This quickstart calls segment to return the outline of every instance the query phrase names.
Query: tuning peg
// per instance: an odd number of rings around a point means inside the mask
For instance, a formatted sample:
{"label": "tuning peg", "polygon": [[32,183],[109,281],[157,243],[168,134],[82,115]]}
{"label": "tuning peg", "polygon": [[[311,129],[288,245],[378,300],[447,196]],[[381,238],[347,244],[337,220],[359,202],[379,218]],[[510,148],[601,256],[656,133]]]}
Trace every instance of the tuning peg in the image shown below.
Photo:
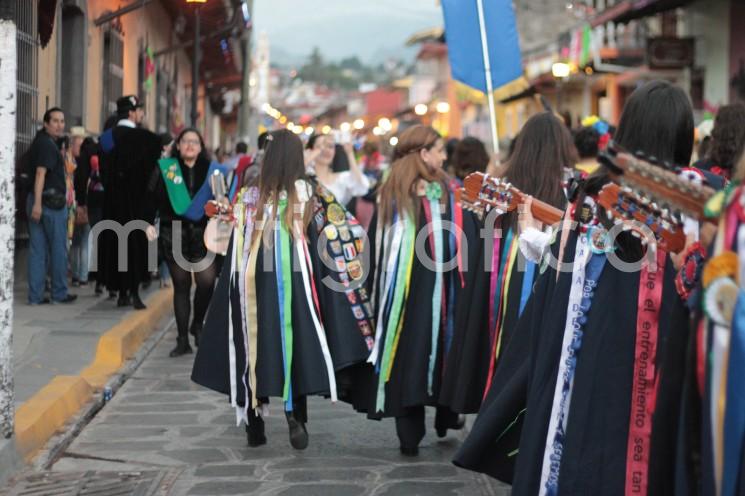
{"label": "tuning peg", "polygon": [[636,151],[632,154],[638,159],[644,160],[645,159],[645,155],[643,151],[639,150]]}
{"label": "tuning peg", "polygon": [[659,165],[659,162],[656,156],[649,156],[647,159],[648,162],[653,164],[655,165]]}

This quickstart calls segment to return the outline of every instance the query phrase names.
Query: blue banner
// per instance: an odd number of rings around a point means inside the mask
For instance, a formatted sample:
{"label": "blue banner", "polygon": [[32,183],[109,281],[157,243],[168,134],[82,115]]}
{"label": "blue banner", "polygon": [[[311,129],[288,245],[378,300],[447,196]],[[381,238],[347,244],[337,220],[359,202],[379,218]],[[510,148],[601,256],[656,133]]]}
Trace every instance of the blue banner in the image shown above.
{"label": "blue banner", "polygon": [[[448,50],[453,79],[486,93],[487,88],[477,0],[442,0]],[[483,0],[484,19],[492,80],[492,88],[496,89],[519,78],[523,73],[518,34],[512,0]]]}

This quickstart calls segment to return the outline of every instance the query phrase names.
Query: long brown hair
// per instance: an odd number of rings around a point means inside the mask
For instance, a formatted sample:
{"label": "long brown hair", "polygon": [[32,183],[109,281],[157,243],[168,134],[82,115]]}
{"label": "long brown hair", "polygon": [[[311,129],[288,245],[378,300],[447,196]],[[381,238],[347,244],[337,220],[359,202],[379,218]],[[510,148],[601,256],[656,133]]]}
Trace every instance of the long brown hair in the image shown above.
{"label": "long brown hair", "polygon": [[425,163],[420,154],[420,150],[431,150],[442,137],[430,126],[416,125],[403,132],[394,151],[393,161],[389,175],[381,187],[379,196],[380,218],[384,224],[391,224],[394,211],[407,214],[418,222],[420,202],[416,201],[417,195],[416,187],[420,179],[430,182],[435,181],[442,183],[443,191],[446,191],[448,176],[442,169],[436,169],[429,166]]}
{"label": "long brown hair", "polygon": [[[259,181],[259,200],[257,206],[257,218],[266,221],[264,232],[269,233],[273,227],[278,207],[277,199],[282,191],[287,192],[288,203],[283,221],[292,237],[300,235],[293,225],[293,220],[298,218],[294,215],[296,205],[300,204],[294,183],[299,179],[307,179],[304,162],[303,145],[298,136],[285,129],[269,133],[262,163]],[[303,213],[302,224],[303,230],[309,223],[313,210],[307,205]],[[265,204],[272,202],[271,216],[267,219],[263,219]],[[270,237],[265,237],[265,241],[270,242]]]}
{"label": "long brown hair", "polygon": [[565,169],[572,169],[578,161],[578,155],[569,131],[563,123],[550,112],[542,112],[531,117],[526,123],[516,138],[514,150],[505,165],[504,178],[523,192],[558,208],[563,208],[566,203],[566,199],[562,186],[562,182]]}

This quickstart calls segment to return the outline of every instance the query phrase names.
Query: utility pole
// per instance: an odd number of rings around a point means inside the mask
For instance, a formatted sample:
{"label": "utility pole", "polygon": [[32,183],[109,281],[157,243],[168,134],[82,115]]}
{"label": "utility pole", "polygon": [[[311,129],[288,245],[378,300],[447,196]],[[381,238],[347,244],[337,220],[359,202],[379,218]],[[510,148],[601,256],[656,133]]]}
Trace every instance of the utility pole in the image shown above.
{"label": "utility pole", "polygon": [[253,0],[247,0],[246,4],[249,12],[249,17],[248,22],[252,24],[242,31],[241,41],[242,49],[242,65],[243,69],[241,89],[241,104],[239,112],[239,116],[238,139],[243,141],[250,142],[250,123],[251,119],[250,96],[251,55],[251,41],[253,18]]}
{"label": "utility pole", "polygon": [[0,129],[6,129],[0,135],[0,238],[4,247],[0,250],[0,430],[4,438],[10,438],[14,430],[14,393],[12,351],[13,300],[15,233],[15,184],[14,186],[17,94],[17,49],[15,17],[16,1],[2,1],[0,5],[0,102]]}
{"label": "utility pole", "polygon": [[200,52],[201,48],[200,39],[200,6],[195,4],[194,9],[195,31],[195,37],[193,53],[192,72],[192,84],[191,107],[191,126],[197,129],[198,109],[199,75],[199,68],[201,60],[201,56]]}

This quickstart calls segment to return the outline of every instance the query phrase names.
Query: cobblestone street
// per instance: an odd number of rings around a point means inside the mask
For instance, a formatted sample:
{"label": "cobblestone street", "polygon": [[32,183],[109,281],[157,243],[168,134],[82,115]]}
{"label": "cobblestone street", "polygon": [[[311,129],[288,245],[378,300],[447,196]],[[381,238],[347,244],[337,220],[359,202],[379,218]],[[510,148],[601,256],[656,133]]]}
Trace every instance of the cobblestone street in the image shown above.
{"label": "cobblestone street", "polygon": [[55,463],[51,470],[60,476],[94,471],[103,477],[129,472],[154,481],[143,494],[198,495],[242,494],[323,496],[350,495],[491,495],[508,493],[486,478],[454,467],[450,460],[460,441],[460,432],[438,441],[432,428],[421,445],[420,457],[412,460],[400,456],[393,421],[374,422],[356,414],[346,405],[315,399],[309,402],[310,447],[301,453],[290,448],[285,419],[274,409],[267,423],[268,445],[258,448],[248,448],[243,427],[234,427],[234,417],[224,397],[193,384],[189,378],[193,355],[172,360],[166,356],[176,337],[171,330],[123,386]]}

